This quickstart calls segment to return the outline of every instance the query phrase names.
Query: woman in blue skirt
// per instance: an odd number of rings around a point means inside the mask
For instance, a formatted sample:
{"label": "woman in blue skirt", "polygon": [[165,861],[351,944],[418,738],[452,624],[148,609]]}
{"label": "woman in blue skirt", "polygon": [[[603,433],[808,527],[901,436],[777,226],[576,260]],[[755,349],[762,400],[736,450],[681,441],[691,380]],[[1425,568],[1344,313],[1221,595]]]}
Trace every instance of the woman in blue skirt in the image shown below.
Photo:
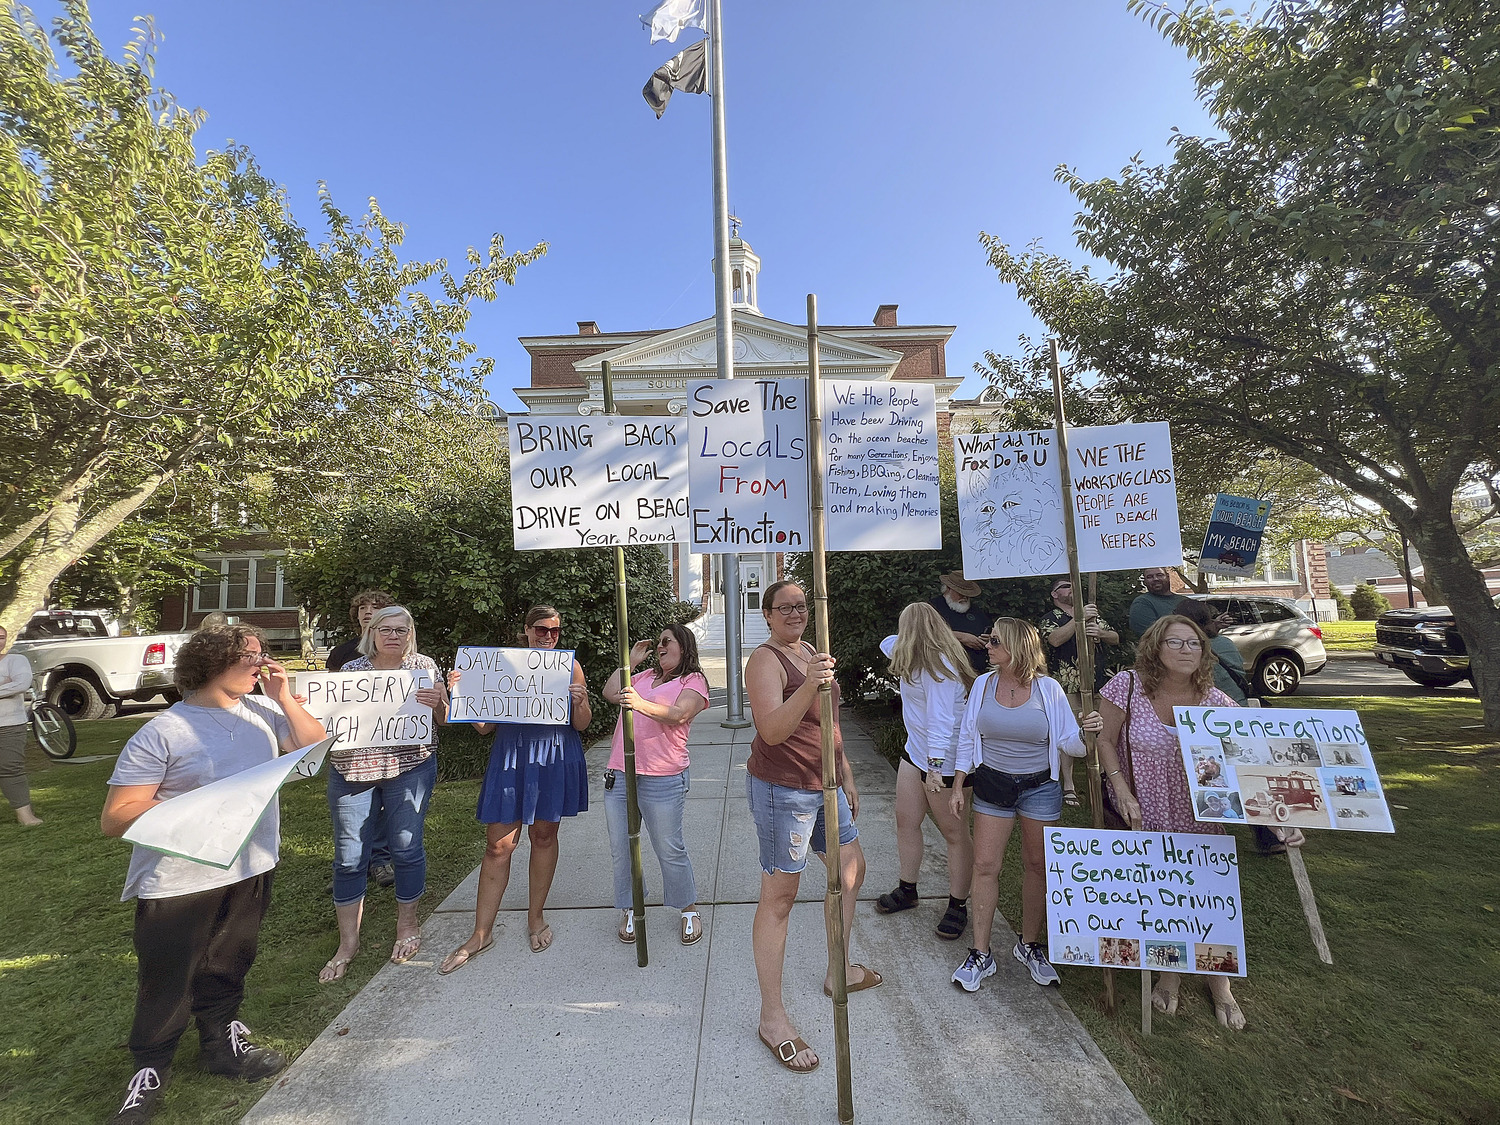
{"label": "woman in blue skirt", "polygon": [[[573,816],[589,807],[587,769],[580,734],[592,719],[583,668],[575,661],[571,686],[571,720],[567,725],[517,724],[475,724],[480,735],[497,731],[478,801],[477,820],[487,825],[487,849],[481,865],[474,932],[444,960],[439,971],[448,975],[493,946],[493,926],[510,877],[511,859],[525,824],[530,840],[528,930],[531,952],[542,952],[551,945],[554,934],[542,915],[558,861],[558,830],[561,817]],[[525,616],[525,642],[532,648],[558,648],[561,628],[560,615],[553,606],[533,606]],[[457,672],[450,673],[450,689],[456,685]]]}

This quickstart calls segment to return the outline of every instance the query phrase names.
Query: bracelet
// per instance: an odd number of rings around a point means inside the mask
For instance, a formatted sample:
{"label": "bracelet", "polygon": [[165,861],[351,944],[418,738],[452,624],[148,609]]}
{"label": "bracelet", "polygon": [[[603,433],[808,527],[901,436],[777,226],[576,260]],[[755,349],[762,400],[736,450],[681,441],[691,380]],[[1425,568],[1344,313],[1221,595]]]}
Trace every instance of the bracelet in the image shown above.
{"label": "bracelet", "polygon": [[1116,770],[1106,772],[1106,776],[1111,776],[1122,775],[1122,770],[1117,768]]}

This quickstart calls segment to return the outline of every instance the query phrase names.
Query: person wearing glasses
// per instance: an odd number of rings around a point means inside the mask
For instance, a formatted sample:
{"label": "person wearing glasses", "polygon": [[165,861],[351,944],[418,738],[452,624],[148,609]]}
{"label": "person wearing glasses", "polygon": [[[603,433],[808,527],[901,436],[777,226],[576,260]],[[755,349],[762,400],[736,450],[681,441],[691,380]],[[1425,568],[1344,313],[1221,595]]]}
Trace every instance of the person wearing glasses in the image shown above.
{"label": "person wearing glasses", "polygon": [[[1174,707],[1182,706],[1236,707],[1237,703],[1213,685],[1215,660],[1206,633],[1186,617],[1170,613],[1151,624],[1139,641],[1134,669],[1117,673],[1102,689],[1103,726],[1097,741],[1097,753],[1107,781],[1106,802],[1131,831],[1224,833],[1222,826],[1197,822],[1175,726]],[[1207,976],[1208,987],[1220,1025],[1237,1031],[1245,1026],[1245,1017],[1231,993],[1228,977]],[[1152,1007],[1165,1015],[1176,1015],[1182,975],[1162,972],[1152,994]]]}
{"label": "person wearing glasses", "polygon": [[[1059,683],[1048,676],[1040,638],[1031,623],[1015,618],[998,618],[985,638],[991,670],[978,678],[970,691],[959,734],[950,807],[956,819],[965,817],[966,782],[972,779],[974,821],[973,946],[951,980],[967,991],[976,992],[984,979],[998,970],[991,952],[992,930],[1005,851],[1019,819],[1023,868],[1021,932],[1011,953],[1041,986],[1060,984],[1041,939],[1046,915],[1045,828],[1059,820],[1062,807],[1061,758],[1086,754],[1079,724]],[[1102,719],[1093,711],[1083,719],[1083,729],[1098,730]]]}
{"label": "person wearing glasses", "polygon": [[[1046,643],[1049,672],[1063,687],[1071,707],[1076,713],[1081,705],[1081,683],[1078,666],[1077,624],[1075,618],[1075,600],[1070,577],[1063,576],[1054,581],[1050,592],[1054,607],[1039,622],[1038,633]],[[1084,630],[1093,645],[1094,695],[1099,692],[1106,680],[1105,654],[1101,647],[1118,645],[1119,633],[1102,619],[1095,604],[1084,604],[1083,609]],[[1078,806],[1072,757],[1063,763],[1062,782],[1064,803],[1072,808]]]}
{"label": "person wearing glasses", "polygon": [[634,944],[633,892],[624,779],[624,709],[633,710],[638,809],[661,868],[664,905],[681,911],[680,940],[683,945],[695,944],[703,935],[693,870],[683,837],[683,817],[690,784],[688,743],[693,719],[708,705],[709,686],[700,666],[696,637],[681,623],[665,626],[654,646],[649,640],[636,641],[629,654],[633,669],[654,653],[657,666],[632,677],[630,688],[622,688],[623,670],[617,668],[602,692],[604,699],[623,708],[615,728],[605,776],[605,810],[611,845],[615,907],[623,913],[616,933],[621,941]]}
{"label": "person wearing glasses", "polygon": [[[133,942],[138,964],[138,988],[128,1045],[137,1068],[111,1125],[137,1125],[153,1116],[167,1084],[176,1048],[192,1016],[200,1036],[199,1066],[211,1073],[253,1082],[273,1075],[287,1063],[279,1052],[253,1044],[238,1016],[279,858],[279,803],[275,799],[227,870],[138,846],[133,849],[122,900],[136,899]],[[294,698],[285,668],[264,654],[262,633],[250,626],[238,625],[201,628],[186,640],[176,655],[174,679],[184,698],[143,725],[126,743],[115,762],[100,820],[106,836],[121,837],[142,814],[161,802],[274,759],[280,753],[323,740],[325,729]],[[251,694],[264,681],[264,695]]]}
{"label": "person wearing glasses", "polygon": [[[762,880],[751,936],[761,1000],[758,1036],[783,1067],[797,1073],[811,1073],[821,1061],[795,1028],[784,1005],[782,982],[788,921],[810,850],[824,856],[826,833],[822,786],[822,740],[819,687],[832,684],[836,771],[841,783],[837,795],[845,949],[847,992],[853,993],[881,984],[881,974],[847,960],[856,902],[866,869],[855,820],[860,800],[838,728],[839,690],[834,678],[835,659],[802,639],[809,623],[808,600],[800,585],[780,580],[767,589],[761,607],[772,636],[752,653],[746,665],[746,683],[755,731],[747,765],[747,795],[758,838]],[[824,994],[832,995],[832,976],[824,978]]]}
{"label": "person wearing glasses", "polygon": [[339,947],[318,975],[322,984],[341,980],[358,951],[365,895],[375,836],[377,809],[384,809],[385,829],[394,868],[397,909],[396,939],[389,960],[403,965],[421,950],[421,929],[416,906],[425,889],[426,859],[423,840],[425,820],[437,776],[435,725],[447,723],[448,695],[435,661],[418,652],[414,619],[406,608],[394,604],[373,611],[362,633],[358,656],[343,666],[345,672],[400,670],[427,671],[432,683],[413,694],[418,703],[432,709],[434,738],[427,744],[394,745],[341,749],[336,744],[329,757],[328,800],[335,835],[334,902],[339,934]]}
{"label": "person wearing glasses", "polygon": [[[528,938],[532,953],[544,952],[553,943],[553,932],[543,914],[559,858],[558,833],[561,819],[588,810],[588,776],[580,733],[590,725],[592,715],[583,668],[575,659],[570,687],[571,714],[569,724],[558,726],[529,723],[475,724],[476,733],[496,735],[479,795],[476,818],[487,826],[487,847],[481,863],[474,929],[470,937],[444,960],[438,972],[447,976],[494,946],[493,931],[523,824],[527,826],[530,845],[528,893]],[[531,606],[523,620],[526,647],[552,649],[559,647],[561,624],[559,611],[550,605]],[[449,673],[450,689],[458,685],[458,670]]]}

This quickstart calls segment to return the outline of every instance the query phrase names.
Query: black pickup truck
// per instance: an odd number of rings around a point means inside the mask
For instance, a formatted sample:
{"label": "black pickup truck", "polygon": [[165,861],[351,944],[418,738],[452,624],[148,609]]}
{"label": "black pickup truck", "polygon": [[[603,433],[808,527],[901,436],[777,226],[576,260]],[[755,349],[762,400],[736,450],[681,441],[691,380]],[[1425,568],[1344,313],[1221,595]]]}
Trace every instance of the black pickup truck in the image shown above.
{"label": "black pickup truck", "polygon": [[[1472,684],[1466,647],[1457,629],[1454,614],[1447,607],[1428,607],[1420,609],[1394,609],[1381,614],[1376,622],[1376,641],[1373,651],[1379,661],[1402,672],[1413,681],[1427,687],[1448,687],[1468,678]],[[1495,603],[1500,606],[1500,595]]]}

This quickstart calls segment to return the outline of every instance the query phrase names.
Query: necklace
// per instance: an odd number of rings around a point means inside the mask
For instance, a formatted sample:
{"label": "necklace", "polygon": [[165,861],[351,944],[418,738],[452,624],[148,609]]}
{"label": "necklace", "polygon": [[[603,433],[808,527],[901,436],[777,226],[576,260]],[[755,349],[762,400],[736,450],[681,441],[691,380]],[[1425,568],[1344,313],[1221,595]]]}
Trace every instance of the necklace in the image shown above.
{"label": "necklace", "polygon": [[[1014,705],[1018,691],[1021,690],[1020,685],[1005,685],[1008,691],[1008,699],[1009,703]],[[996,697],[998,702],[998,693],[1003,683],[997,674],[995,682],[996,690]]]}
{"label": "necklace", "polygon": [[[234,742],[238,727],[241,721],[240,704],[237,700],[232,708],[223,708],[211,707],[200,704],[194,704],[205,711],[213,722],[217,726],[227,734],[230,742]],[[223,723],[217,715],[217,711],[226,711],[231,717],[231,722],[227,725]]]}

